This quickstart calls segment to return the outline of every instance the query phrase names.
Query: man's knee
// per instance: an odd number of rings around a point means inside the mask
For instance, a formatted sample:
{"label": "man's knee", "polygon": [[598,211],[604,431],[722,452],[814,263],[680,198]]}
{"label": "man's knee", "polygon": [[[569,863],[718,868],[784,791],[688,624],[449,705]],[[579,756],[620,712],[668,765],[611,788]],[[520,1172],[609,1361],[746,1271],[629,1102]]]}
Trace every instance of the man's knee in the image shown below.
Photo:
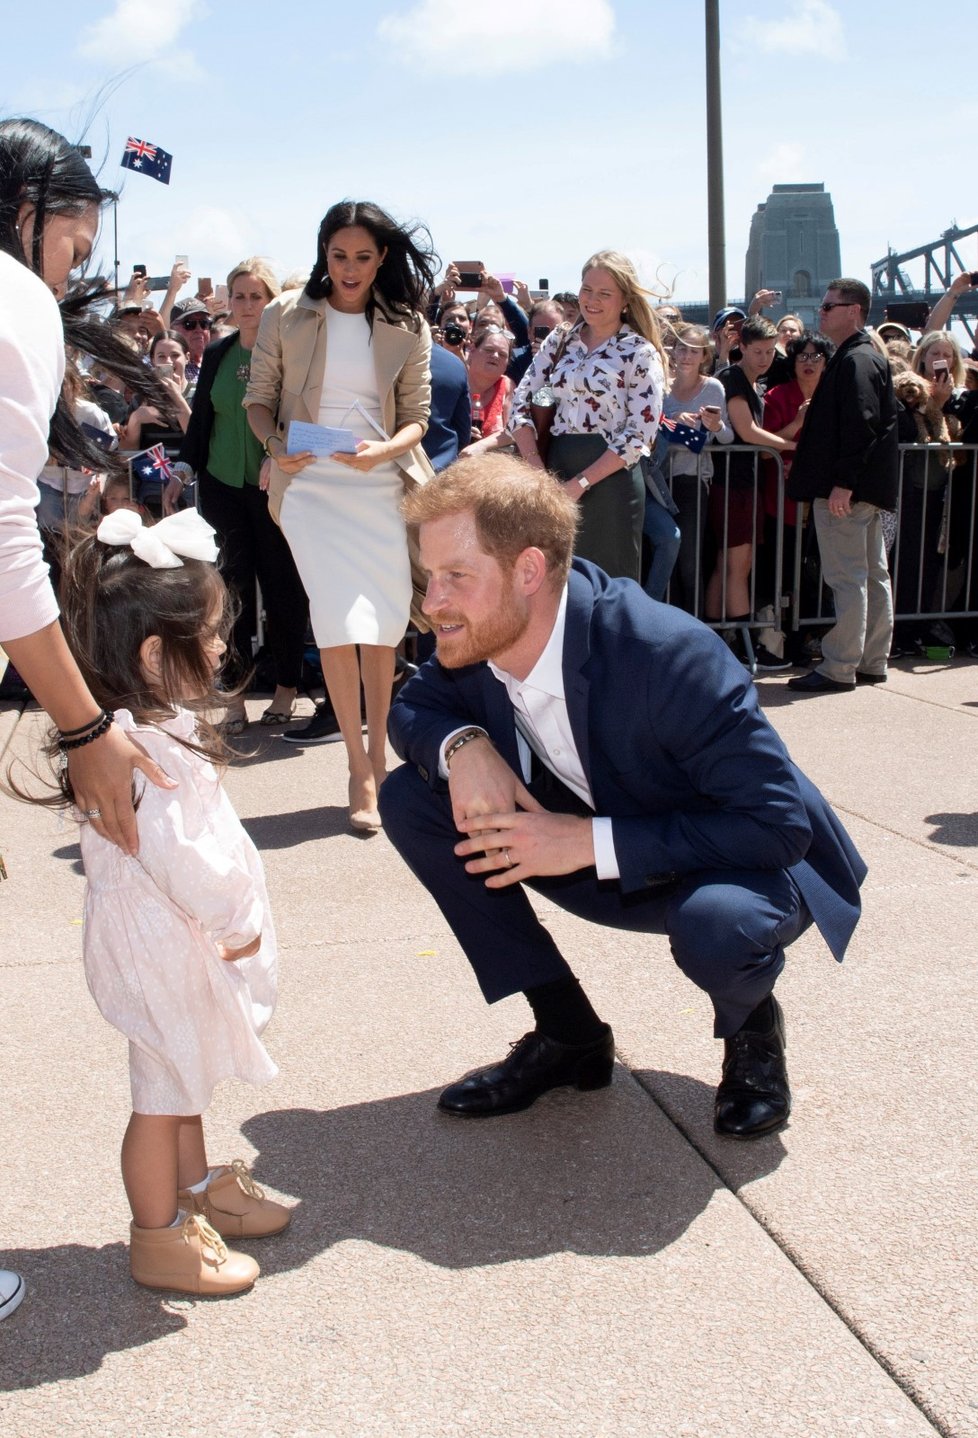
{"label": "man's knee", "polygon": [[684,973],[697,985],[711,992],[723,987],[733,974],[764,963],[782,943],[795,936],[793,920],[799,909],[790,876],[771,873],[760,886],[738,881],[733,874],[683,888],[673,897],[667,912],[667,930],[674,958]]}
{"label": "man's knee", "polygon": [[385,831],[398,849],[414,835],[444,828],[446,816],[450,816],[450,806],[447,794],[436,793],[421,776],[413,764],[406,763],[391,771],[381,787],[378,798],[378,805]]}

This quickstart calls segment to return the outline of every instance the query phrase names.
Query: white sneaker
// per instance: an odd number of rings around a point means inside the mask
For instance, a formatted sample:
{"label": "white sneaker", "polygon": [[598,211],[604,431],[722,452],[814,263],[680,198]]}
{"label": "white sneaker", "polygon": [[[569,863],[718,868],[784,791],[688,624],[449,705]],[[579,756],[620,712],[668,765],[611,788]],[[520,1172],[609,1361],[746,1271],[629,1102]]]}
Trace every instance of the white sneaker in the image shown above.
{"label": "white sneaker", "polygon": [[7,1317],[18,1308],[26,1292],[26,1284],[22,1277],[16,1272],[0,1269],[0,1320]]}

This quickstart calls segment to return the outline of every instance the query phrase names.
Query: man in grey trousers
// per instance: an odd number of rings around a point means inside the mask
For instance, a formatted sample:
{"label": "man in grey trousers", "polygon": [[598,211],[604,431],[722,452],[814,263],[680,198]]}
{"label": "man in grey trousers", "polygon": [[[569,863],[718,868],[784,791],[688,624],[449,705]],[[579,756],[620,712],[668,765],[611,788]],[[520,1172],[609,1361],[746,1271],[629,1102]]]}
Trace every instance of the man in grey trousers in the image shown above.
{"label": "man in grey trousers", "polygon": [[812,501],[823,576],[833,593],[837,623],[823,636],[821,665],[789,681],[789,687],[802,694],[848,693],[858,684],[884,683],[893,629],[893,606],[880,511],[896,509],[898,494],[897,406],[888,361],[878,353],[864,328],[870,305],[870,291],[861,281],[842,277],[829,285],[820,308],[820,330],[838,346],[813,397],[798,442],[787,488],[791,499]]}

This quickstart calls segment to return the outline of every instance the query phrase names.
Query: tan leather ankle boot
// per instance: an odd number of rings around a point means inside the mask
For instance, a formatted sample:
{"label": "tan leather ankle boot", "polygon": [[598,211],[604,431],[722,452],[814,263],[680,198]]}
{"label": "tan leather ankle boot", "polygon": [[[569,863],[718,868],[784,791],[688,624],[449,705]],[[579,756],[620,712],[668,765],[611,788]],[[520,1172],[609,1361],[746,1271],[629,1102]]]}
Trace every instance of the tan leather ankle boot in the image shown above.
{"label": "tan leather ankle boot", "polygon": [[220,1167],[205,1191],[197,1193],[182,1189],[178,1194],[178,1206],[188,1212],[196,1212],[223,1237],[264,1237],[282,1232],[291,1221],[291,1212],[287,1207],[267,1197],[252,1177],[249,1169],[241,1159],[235,1159],[231,1164]]}
{"label": "tan leather ankle boot", "polygon": [[131,1223],[130,1267],[133,1279],[144,1286],[206,1296],[230,1295],[250,1288],[259,1274],[259,1266],[250,1256],[228,1249],[219,1235],[200,1215],[191,1213],[178,1226],[159,1229],[145,1229]]}

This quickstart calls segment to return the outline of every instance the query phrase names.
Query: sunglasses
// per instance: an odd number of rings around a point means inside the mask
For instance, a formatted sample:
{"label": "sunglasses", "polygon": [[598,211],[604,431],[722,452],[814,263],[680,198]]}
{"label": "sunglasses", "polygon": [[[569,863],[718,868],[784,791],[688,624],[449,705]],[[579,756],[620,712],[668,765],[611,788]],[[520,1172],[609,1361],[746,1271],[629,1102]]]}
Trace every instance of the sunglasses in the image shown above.
{"label": "sunglasses", "polygon": [[796,355],[796,360],[806,363],[815,363],[825,358],[823,354],[819,352],[803,352]]}
{"label": "sunglasses", "polygon": [[849,307],[857,302],[824,302],[819,306],[820,312],[828,312],[836,308],[843,307]]}
{"label": "sunglasses", "polygon": [[197,329],[208,330],[212,327],[212,320],[208,317],[195,317],[184,320],[176,322],[185,330],[192,331]]}

